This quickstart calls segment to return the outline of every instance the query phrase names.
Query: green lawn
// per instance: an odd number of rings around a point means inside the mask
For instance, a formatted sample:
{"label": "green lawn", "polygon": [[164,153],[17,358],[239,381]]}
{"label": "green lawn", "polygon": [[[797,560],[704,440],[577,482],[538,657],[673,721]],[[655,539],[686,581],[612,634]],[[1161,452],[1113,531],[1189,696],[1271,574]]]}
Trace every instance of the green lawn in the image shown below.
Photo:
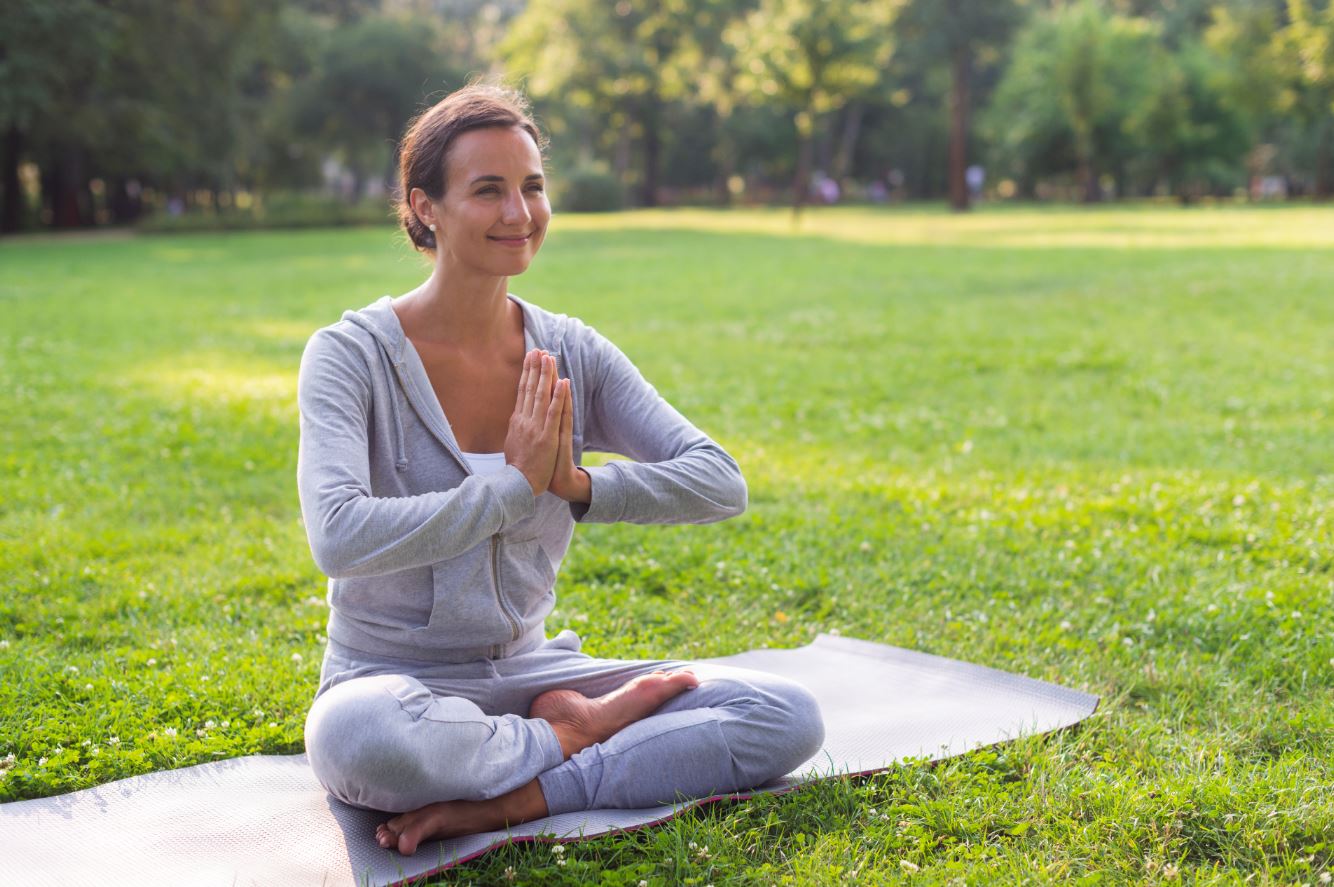
{"label": "green lawn", "polygon": [[[1101,710],[1077,729],[956,759],[687,815],[663,827],[569,847],[562,867],[545,847],[506,848],[448,874],[445,883],[495,883],[510,866],[520,882],[630,884],[1103,882],[1182,879],[1204,883],[1328,883],[1334,861],[1334,209],[985,210],[959,219],[930,209],[811,211],[798,232],[785,212],[656,212],[557,219],[541,258],[511,290],[545,307],[578,315],[619,343],[667,398],[736,455],[751,485],[747,515],[712,527],[581,527],[562,570],[550,631],[573,627],[594,655],[698,657],[804,643],[825,630],[982,663],[1102,694]],[[322,652],[327,605],[298,520],[295,373],[307,335],[348,309],[415,286],[426,272],[393,229],[253,234],[11,239],[0,246],[0,802],[56,794],[143,772],[252,753],[298,753]]]}

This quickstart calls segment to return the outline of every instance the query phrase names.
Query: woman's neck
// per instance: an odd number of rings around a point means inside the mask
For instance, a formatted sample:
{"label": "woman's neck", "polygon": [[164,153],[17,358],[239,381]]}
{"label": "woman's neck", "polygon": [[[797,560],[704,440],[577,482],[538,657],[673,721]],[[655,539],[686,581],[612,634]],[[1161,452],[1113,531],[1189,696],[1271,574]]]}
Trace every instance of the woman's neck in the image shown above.
{"label": "woman's neck", "polygon": [[505,339],[511,323],[511,310],[507,296],[508,277],[487,277],[445,273],[439,265],[420,287],[394,300],[393,306],[408,338],[441,345],[470,348],[476,347],[489,348]]}

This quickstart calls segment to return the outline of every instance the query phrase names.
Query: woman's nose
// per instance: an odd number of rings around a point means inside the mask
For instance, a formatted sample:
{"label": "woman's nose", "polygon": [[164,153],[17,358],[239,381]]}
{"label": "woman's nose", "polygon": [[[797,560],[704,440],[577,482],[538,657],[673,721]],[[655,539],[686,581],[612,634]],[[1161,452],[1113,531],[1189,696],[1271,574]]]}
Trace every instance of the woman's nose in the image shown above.
{"label": "woman's nose", "polygon": [[507,197],[502,208],[502,221],[506,224],[516,224],[527,223],[532,218],[521,192],[514,192]]}

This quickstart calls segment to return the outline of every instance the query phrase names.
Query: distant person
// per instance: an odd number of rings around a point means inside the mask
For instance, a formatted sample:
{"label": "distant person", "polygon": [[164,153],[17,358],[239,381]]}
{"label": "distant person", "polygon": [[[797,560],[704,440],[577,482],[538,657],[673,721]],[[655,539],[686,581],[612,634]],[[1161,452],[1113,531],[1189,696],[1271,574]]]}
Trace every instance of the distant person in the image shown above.
{"label": "distant person", "polygon": [[974,164],[967,167],[965,171],[965,180],[971,199],[976,200],[981,197],[985,181],[985,171],[982,166]]}
{"label": "distant person", "polygon": [[[747,489],[735,460],[663,399],[620,350],[591,327],[508,294],[509,279],[527,270],[543,241],[550,218],[539,132],[518,93],[478,84],[453,93],[412,122],[401,144],[399,216],[412,244],[434,263],[429,277],[413,291],[379,300],[314,333],[304,351],[299,378],[300,447],[297,477],[303,518],[315,561],[330,577],[328,645],[304,734],[311,768],[332,795],[356,807],[399,813],[377,828],[377,843],[411,855],[424,840],[498,829],[551,814],[601,807],[639,808],[760,785],[793,770],[819,750],[824,734],[818,704],[801,685],[765,673],[672,660],[617,660],[588,657],[572,630],[547,637],[543,619],[553,610],[555,578],[577,523],[705,524],[742,513]],[[585,451],[614,451],[637,461],[580,468]]]}
{"label": "distant person", "polygon": [[899,168],[893,168],[888,173],[886,179],[889,189],[891,199],[900,201],[904,199],[905,195],[906,176]]}

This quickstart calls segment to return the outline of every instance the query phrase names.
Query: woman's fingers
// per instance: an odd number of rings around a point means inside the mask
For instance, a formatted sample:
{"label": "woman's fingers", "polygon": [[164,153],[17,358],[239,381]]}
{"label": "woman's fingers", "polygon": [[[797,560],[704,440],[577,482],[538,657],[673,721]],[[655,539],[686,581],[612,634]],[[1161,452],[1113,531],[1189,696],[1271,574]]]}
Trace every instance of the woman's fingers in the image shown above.
{"label": "woman's fingers", "polygon": [[561,427],[561,420],[564,401],[564,397],[552,396],[548,403],[543,437],[558,435]]}
{"label": "woman's fingers", "polygon": [[525,356],[517,393],[516,406],[516,413],[521,416],[526,416],[530,413],[533,370],[538,352],[530,351]]}
{"label": "woman's fingers", "polygon": [[555,360],[544,352],[541,359],[541,366],[536,395],[538,399],[534,407],[534,411],[543,406],[549,407],[552,400],[552,384],[555,373]]}

